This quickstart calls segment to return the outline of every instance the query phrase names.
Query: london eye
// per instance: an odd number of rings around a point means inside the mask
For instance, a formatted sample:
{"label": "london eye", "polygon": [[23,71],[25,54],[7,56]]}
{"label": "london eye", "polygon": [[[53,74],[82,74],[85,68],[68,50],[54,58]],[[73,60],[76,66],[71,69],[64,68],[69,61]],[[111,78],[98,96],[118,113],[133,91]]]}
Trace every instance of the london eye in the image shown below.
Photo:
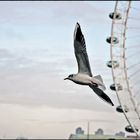
{"label": "london eye", "polygon": [[128,123],[124,128],[127,132],[136,134],[137,137],[140,138],[140,130],[139,132],[140,126],[140,93],[139,95],[140,87],[140,79],[139,81],[140,73],[140,61],[139,57],[140,51],[140,15],[139,17],[140,8],[138,8],[138,2],[124,1],[116,1],[114,11],[112,11],[109,15],[110,19],[112,20],[111,33],[111,34],[106,40],[110,45],[110,61],[107,62],[107,66],[111,68],[112,74],[113,83],[110,85],[110,89],[115,91],[118,99],[119,104],[116,108],[116,112],[123,113]]}

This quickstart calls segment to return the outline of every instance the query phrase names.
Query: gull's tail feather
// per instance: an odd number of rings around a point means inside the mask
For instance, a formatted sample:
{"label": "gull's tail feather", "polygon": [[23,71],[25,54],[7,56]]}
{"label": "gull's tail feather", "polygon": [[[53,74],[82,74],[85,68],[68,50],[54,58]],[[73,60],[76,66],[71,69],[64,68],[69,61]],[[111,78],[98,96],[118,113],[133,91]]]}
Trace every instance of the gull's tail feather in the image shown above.
{"label": "gull's tail feather", "polygon": [[103,83],[103,79],[102,79],[101,75],[97,75],[93,77],[99,80]]}
{"label": "gull's tail feather", "polygon": [[100,98],[113,106],[114,106],[114,105],[110,98],[100,89],[92,85],[88,86],[93,89],[93,90]]}
{"label": "gull's tail feather", "polygon": [[97,75],[93,77],[97,79],[102,83],[98,85],[100,89],[101,88],[103,90],[107,89],[106,88],[103,82],[103,80],[101,76],[102,75]]}

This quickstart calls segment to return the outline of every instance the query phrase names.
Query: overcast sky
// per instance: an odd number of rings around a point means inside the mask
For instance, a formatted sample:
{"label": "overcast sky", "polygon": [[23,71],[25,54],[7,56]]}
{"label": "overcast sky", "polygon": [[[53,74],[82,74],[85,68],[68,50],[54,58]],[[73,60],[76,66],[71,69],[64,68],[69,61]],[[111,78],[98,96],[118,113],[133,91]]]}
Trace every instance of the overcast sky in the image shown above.
{"label": "overcast sky", "polygon": [[[123,114],[118,114],[115,109],[118,104],[117,98],[115,93],[109,89],[110,84],[112,84],[111,70],[106,66],[106,62],[110,60],[110,46],[106,42],[106,37],[110,36],[111,28],[111,20],[108,16],[109,13],[113,11],[115,2],[113,1],[86,1],[70,2],[66,1],[58,2],[41,1],[43,2],[32,1],[28,2],[26,1],[2,2],[1,0],[0,5],[0,112],[1,116],[0,123],[0,137],[14,138],[18,136],[24,136],[30,138],[68,138],[69,134],[74,132],[76,127],[81,126],[86,132],[87,120],[92,120],[91,122],[90,129],[91,133],[95,131],[99,128],[103,128],[106,134],[115,134],[116,132],[123,131],[127,123],[124,118]],[[93,75],[101,74],[103,78],[107,88],[106,92],[110,97],[116,106],[112,107],[104,102],[94,94],[89,87],[77,85],[70,81],[63,81],[64,78],[73,73],[77,73],[77,63],[74,55],[73,40],[73,32],[77,21],[80,23],[85,38]]]}

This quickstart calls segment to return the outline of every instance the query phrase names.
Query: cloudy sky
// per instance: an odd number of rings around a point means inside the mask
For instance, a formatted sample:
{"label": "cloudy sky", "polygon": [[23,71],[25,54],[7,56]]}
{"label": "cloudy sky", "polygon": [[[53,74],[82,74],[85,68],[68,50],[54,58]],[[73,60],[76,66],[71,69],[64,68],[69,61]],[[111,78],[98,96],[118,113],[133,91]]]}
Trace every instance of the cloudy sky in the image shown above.
{"label": "cloudy sky", "polygon": [[[76,127],[81,126],[86,132],[87,126],[87,121],[90,120],[90,132],[93,133],[99,128],[103,128],[106,134],[115,134],[116,132],[123,131],[127,123],[124,118],[123,114],[119,114],[114,110],[118,103],[117,98],[114,92],[109,89],[110,84],[112,84],[111,69],[106,67],[106,63],[110,58],[110,47],[105,40],[110,35],[111,29],[111,19],[109,19],[108,14],[113,11],[115,2],[113,1],[90,1],[92,2],[86,1],[71,2],[63,1],[54,2],[44,1],[40,2],[34,1],[29,2],[25,1],[3,2],[1,0],[0,5],[0,86],[0,112],[1,116],[0,123],[0,137],[13,138],[20,136],[24,136],[30,138],[69,138],[70,133],[74,133]],[[107,87],[106,92],[110,97],[116,106],[112,107],[104,102],[96,96],[90,88],[74,84],[70,81],[64,81],[63,79],[72,73],[77,73],[77,63],[74,55],[73,40],[73,33],[76,22],[80,23],[85,38],[93,75],[101,74]]]}

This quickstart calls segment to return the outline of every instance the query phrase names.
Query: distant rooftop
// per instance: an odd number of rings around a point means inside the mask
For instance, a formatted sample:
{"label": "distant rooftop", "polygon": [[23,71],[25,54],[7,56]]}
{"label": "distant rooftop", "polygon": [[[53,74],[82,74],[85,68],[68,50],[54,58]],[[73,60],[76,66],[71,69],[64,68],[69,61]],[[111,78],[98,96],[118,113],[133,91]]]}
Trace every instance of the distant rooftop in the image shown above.
{"label": "distant rooftop", "polygon": [[111,139],[109,140],[114,139],[126,139],[128,138],[120,136],[110,135],[100,135],[88,134],[90,135],[84,134],[71,134],[69,138],[70,139],[109,139],[107,140]]}

